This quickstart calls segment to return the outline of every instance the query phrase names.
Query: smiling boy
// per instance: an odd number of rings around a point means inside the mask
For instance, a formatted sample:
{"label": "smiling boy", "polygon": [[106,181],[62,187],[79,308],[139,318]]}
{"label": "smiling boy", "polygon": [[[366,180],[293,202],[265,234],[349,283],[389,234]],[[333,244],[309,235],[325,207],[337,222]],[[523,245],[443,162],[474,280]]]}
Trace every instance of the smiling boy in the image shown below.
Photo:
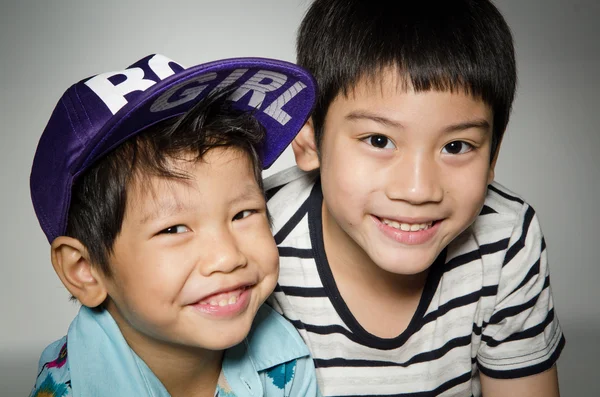
{"label": "smiling boy", "polygon": [[273,163],[308,118],[314,98],[313,78],[301,69],[286,62],[254,58],[220,60],[186,69],[162,55],[151,55],[122,71],[99,74],[72,85],[62,96],[40,140],[31,172],[31,194],[37,217],[51,245],[52,266],[67,289],[82,305],[66,336],[45,348],[32,396],[284,396],[318,396],[312,360],[296,330],[263,302],[274,288],[278,274],[278,255],[270,228],[260,172]]}
{"label": "smiling boy", "polygon": [[324,396],[558,396],[556,362],[565,343],[553,306],[545,244],[535,211],[522,199],[494,181],[494,169],[515,93],[516,73],[512,35],[501,14],[489,1],[457,0],[438,2],[316,0],[307,12],[298,34],[298,63],[315,75],[319,88],[318,102],[309,122],[292,143],[298,166],[265,181],[281,262],[280,278],[270,303],[299,329],[315,360],[320,388]]}

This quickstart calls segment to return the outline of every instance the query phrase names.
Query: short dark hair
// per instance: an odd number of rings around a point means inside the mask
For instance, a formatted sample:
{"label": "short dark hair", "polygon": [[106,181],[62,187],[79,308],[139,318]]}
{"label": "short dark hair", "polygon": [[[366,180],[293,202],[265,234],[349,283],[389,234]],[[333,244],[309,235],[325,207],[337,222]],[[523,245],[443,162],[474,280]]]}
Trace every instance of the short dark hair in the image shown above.
{"label": "short dark hair", "polygon": [[494,116],[492,146],[492,157],[495,153],[506,128],[515,94],[517,80],[513,40],[509,27],[497,8],[489,0],[399,1],[391,2],[380,0],[315,0],[302,21],[297,38],[297,63],[313,74],[318,84],[319,94],[313,116],[313,120],[317,144],[320,144],[325,118],[331,102],[342,92],[345,96],[363,78],[376,78],[389,67],[399,71],[406,83],[410,83],[417,92],[430,90],[449,91],[462,91],[482,100],[491,107]]}
{"label": "short dark hair", "polygon": [[107,276],[112,275],[108,260],[112,252],[114,243],[121,230],[126,208],[128,190],[135,178],[154,176],[169,178],[188,178],[186,174],[169,166],[169,159],[193,156],[192,161],[200,161],[209,150],[219,147],[238,149],[249,156],[253,169],[254,177],[260,189],[263,189],[261,173],[260,147],[265,135],[265,130],[251,113],[235,110],[225,100],[227,92],[206,97],[185,114],[159,123],[149,128],[122,144],[87,171],[82,176],[74,185],[68,219],[66,235],[78,239],[86,247],[93,265],[98,267]]}

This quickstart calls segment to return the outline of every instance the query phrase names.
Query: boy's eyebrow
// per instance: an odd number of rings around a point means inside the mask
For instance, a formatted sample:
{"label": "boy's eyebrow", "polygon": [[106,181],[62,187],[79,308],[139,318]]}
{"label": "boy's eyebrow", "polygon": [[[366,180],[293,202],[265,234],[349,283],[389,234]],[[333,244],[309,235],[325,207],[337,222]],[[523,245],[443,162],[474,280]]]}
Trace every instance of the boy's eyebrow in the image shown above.
{"label": "boy's eyebrow", "polygon": [[[405,127],[400,122],[363,110],[358,110],[347,114],[345,118],[348,120],[356,120],[367,119],[386,126],[401,129]],[[484,130],[485,132],[490,131],[490,123],[484,119],[476,119],[467,121],[447,126],[442,130],[446,133],[461,131],[474,128]]]}
{"label": "boy's eyebrow", "polygon": [[158,218],[162,216],[168,216],[183,212],[187,207],[180,202],[169,200],[165,200],[159,202],[155,209],[144,213],[139,222],[140,225],[143,225]]}
{"label": "boy's eyebrow", "polygon": [[483,119],[477,119],[469,121],[451,125],[445,128],[444,127],[444,132],[450,133],[452,132],[463,131],[469,129],[478,129],[482,130],[486,132],[490,131],[490,124],[487,120]]}
{"label": "boy's eyebrow", "polygon": [[263,198],[263,195],[260,189],[256,183],[248,183],[244,188],[243,192],[232,199],[229,203],[230,205],[235,204],[242,202],[259,198]]}
{"label": "boy's eyebrow", "polygon": [[353,111],[346,115],[346,119],[351,121],[364,119],[371,120],[375,122],[389,127],[398,128],[403,128],[402,124],[398,122],[382,116],[363,110],[356,110],[358,111]]}

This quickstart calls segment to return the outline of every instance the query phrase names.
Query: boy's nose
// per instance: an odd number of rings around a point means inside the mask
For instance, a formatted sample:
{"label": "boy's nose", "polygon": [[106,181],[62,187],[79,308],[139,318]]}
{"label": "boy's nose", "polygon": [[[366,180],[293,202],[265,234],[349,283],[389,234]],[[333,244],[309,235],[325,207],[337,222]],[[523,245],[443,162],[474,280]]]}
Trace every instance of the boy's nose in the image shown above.
{"label": "boy's nose", "polygon": [[440,171],[434,159],[429,158],[423,153],[405,154],[393,167],[388,170],[387,196],[393,200],[401,200],[415,205],[439,202],[443,199],[443,187],[440,178]]}
{"label": "boy's nose", "polygon": [[200,271],[205,277],[217,272],[230,273],[247,265],[247,258],[240,249],[234,236],[228,231],[215,234],[203,242],[202,251],[200,255],[200,262],[199,267]]}

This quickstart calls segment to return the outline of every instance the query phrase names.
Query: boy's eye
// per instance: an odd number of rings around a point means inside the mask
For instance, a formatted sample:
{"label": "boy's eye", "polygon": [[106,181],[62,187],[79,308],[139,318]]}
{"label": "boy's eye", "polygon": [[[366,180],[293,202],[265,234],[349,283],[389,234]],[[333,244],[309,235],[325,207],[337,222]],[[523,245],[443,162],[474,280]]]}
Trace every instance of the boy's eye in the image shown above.
{"label": "boy's eye", "polygon": [[240,220],[247,217],[256,212],[255,210],[245,210],[236,214],[233,218],[234,222],[236,220]]}
{"label": "boy's eye", "polygon": [[466,142],[462,141],[453,141],[444,146],[443,151],[441,152],[448,154],[454,154],[452,155],[463,154],[469,152],[473,149],[472,145]]}
{"label": "boy's eye", "polygon": [[186,226],[182,225],[176,225],[165,229],[159,232],[159,234],[173,234],[184,233],[190,230]]}
{"label": "boy's eye", "polygon": [[376,148],[383,149],[394,149],[395,147],[394,143],[387,137],[383,135],[372,135],[363,139],[363,141],[372,146]]}

